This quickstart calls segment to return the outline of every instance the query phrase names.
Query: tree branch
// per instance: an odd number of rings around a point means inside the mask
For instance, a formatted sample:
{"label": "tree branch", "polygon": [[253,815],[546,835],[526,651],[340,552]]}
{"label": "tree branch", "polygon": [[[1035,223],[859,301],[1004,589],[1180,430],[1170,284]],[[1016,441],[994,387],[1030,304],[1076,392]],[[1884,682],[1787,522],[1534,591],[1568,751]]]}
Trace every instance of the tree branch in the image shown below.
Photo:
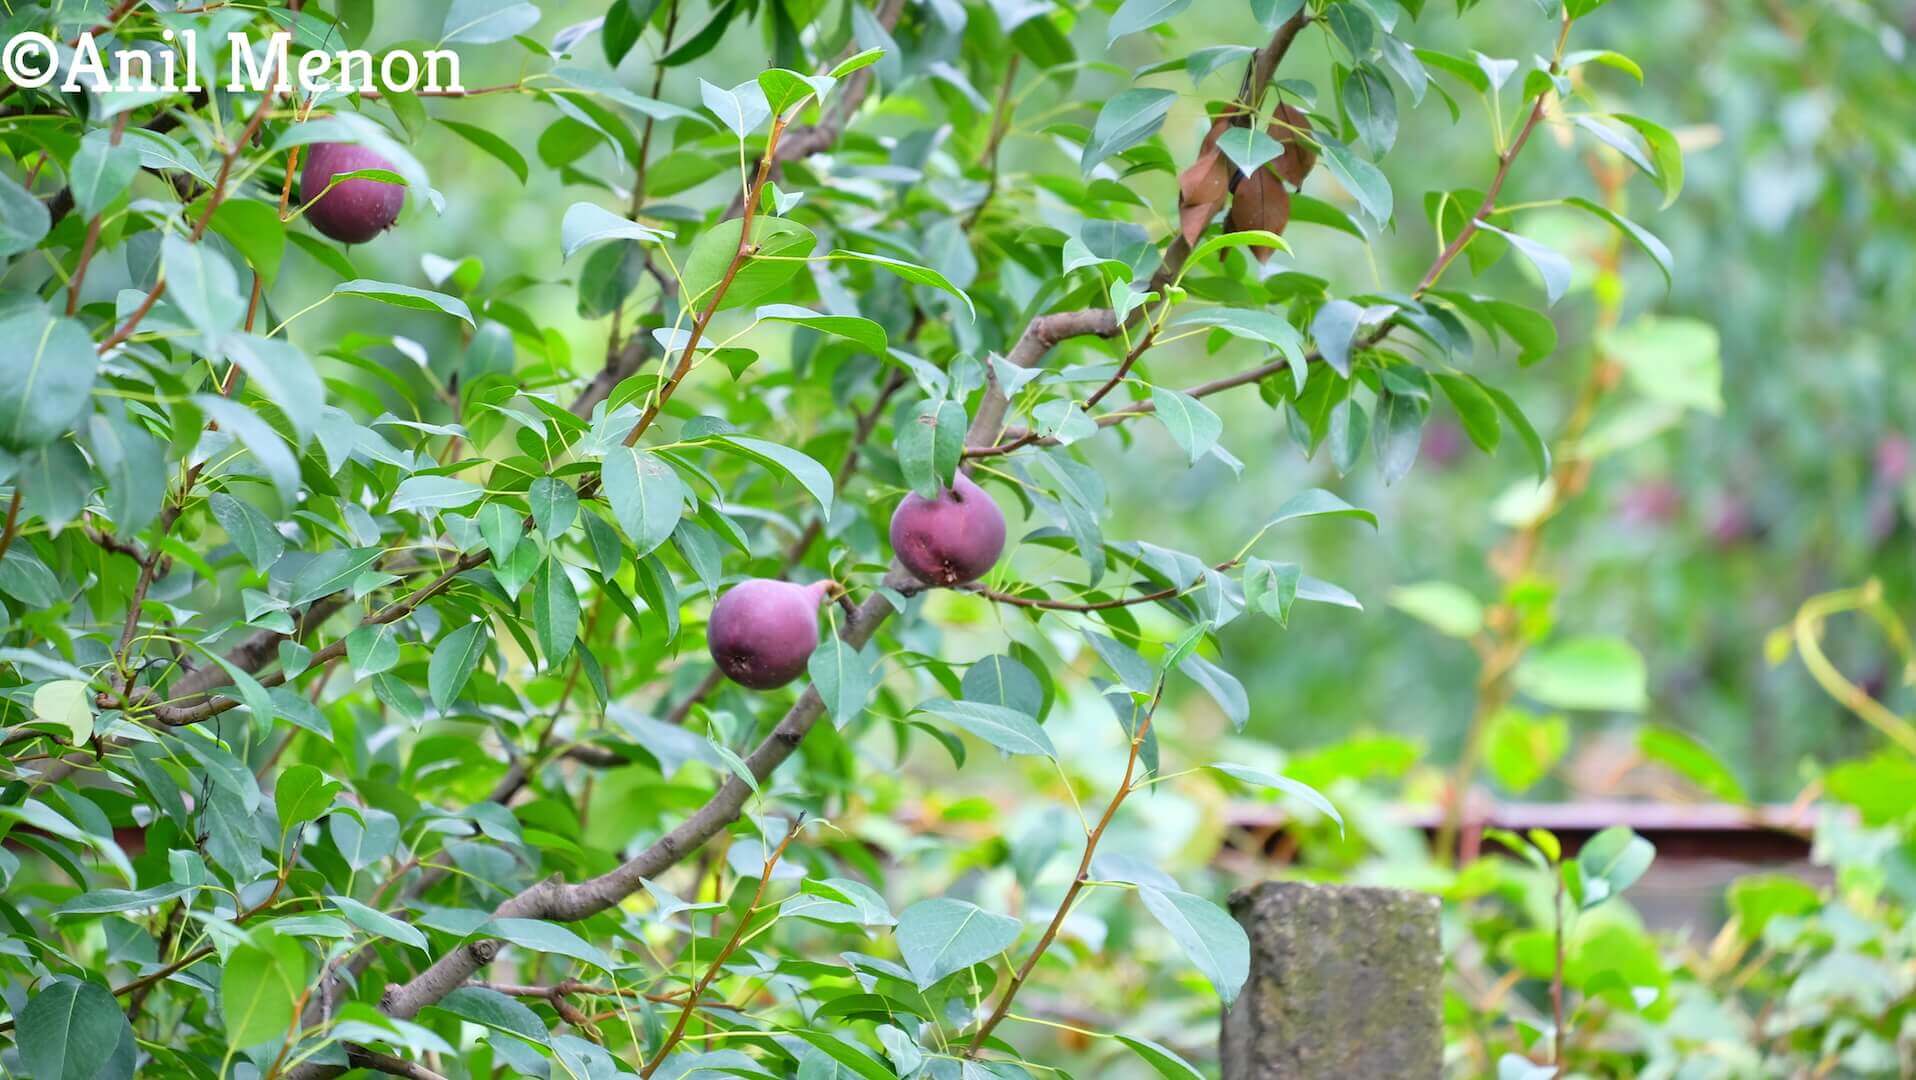
{"label": "tree branch", "polygon": [[444,1076],[419,1063],[384,1053],[348,1044],[346,1051],[349,1062],[355,1067],[369,1069],[388,1075],[416,1080],[448,1080]]}
{"label": "tree branch", "polygon": [[1056,937],[1071,908],[1089,880],[1091,867],[1098,844],[1120,807],[1131,792],[1142,749],[1163,690],[1163,682],[1161,678],[1150,707],[1139,721],[1131,739],[1124,775],[1102,816],[1088,835],[1077,872],[1048,925],[1030,954],[1014,975],[990,1015],[974,1035],[962,1054],[967,1058],[976,1058],[993,1031],[1005,1019],[1016,996]]}
{"label": "tree branch", "polygon": [[714,956],[702,975],[691,987],[673,1028],[661,1044],[651,1061],[643,1066],[640,1073],[642,1080],[649,1080],[682,1039],[687,1026],[699,1003],[741,941],[759,907],[772,877],[773,870],[799,832],[804,820],[802,815],[793,821],[782,840],[766,857],[750,902],[738,920],[731,935]]}

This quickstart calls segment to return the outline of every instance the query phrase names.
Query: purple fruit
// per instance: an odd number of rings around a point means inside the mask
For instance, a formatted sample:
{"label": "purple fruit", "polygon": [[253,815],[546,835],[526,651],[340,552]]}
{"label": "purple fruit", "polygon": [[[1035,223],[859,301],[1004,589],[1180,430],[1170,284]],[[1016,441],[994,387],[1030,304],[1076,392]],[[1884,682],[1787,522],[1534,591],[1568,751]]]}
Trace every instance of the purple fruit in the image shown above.
{"label": "purple fruit", "polygon": [[748,579],[727,590],[713,607],[707,626],[708,648],[719,669],[734,682],[751,689],[768,690],[785,685],[804,672],[819,639],[818,610],[831,586],[830,581],[804,585],[769,579]]}
{"label": "purple fruit", "polygon": [[953,586],[980,579],[994,566],[1003,550],[1006,537],[1005,519],[999,507],[979,486],[960,473],[953,486],[928,500],[913,492],[899,506],[890,522],[890,540],[897,559],[916,577],[930,585]]}
{"label": "purple fruit", "polygon": [[370,169],[393,171],[391,162],[365,146],[347,143],[321,143],[310,146],[300,180],[301,202],[312,202],[305,216],[321,234],[347,244],[365,243],[393,225],[405,201],[405,187],[363,178],[345,180],[328,191],[327,185],[335,175]]}

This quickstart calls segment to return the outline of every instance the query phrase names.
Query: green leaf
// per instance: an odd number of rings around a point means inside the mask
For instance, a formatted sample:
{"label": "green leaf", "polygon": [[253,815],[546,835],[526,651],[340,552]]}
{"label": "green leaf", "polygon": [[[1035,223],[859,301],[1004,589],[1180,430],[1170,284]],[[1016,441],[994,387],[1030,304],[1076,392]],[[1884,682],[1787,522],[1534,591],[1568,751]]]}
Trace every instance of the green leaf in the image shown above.
{"label": "green leaf", "polygon": [[480,533],[495,564],[503,566],[508,564],[524,533],[523,518],[503,503],[493,502],[481,508],[476,521]]}
{"label": "green leaf", "polygon": [[445,636],[433,649],[428,672],[428,687],[430,696],[436,708],[444,712],[457,697],[478,666],[484,654],[486,642],[484,622],[473,622],[457,628]]}
{"label": "green leaf", "polygon": [[1650,256],[1664,276],[1667,288],[1673,284],[1674,258],[1667,246],[1651,232],[1627,218],[1605,207],[1584,198],[1572,196],[1564,200],[1567,204],[1583,209],[1609,223],[1625,234]]}
{"label": "green leaf", "polygon": [[535,525],[548,541],[555,540],[567,531],[577,519],[579,508],[577,494],[569,484],[549,476],[533,480],[528,490],[527,499]]}
{"label": "green leaf", "polygon": [[976,312],[970,297],[937,271],[917,264],[881,255],[838,249],[831,252],[829,257],[867,263],[881,268],[912,283],[931,287],[942,291],[963,302],[969,317],[975,321]]}
{"label": "green leaf", "polygon": [[83,410],[87,408],[98,363],[91,337],[79,322],[55,315],[45,306],[28,303],[0,318],[0,340],[9,344],[0,353],[0,446],[17,452],[50,444],[74,428]]}
{"label": "green leaf", "polygon": [[[263,287],[270,288],[275,284],[284,255],[287,233],[274,206],[248,199],[227,199],[217,207],[210,222],[211,229],[234,246],[252,269],[259,274]],[[392,176],[393,183],[403,182],[401,177]]]}
{"label": "green leaf", "polygon": [[132,1037],[130,1026],[113,994],[97,984],[62,976],[25,997],[25,1007],[18,1016],[15,1034],[24,1071],[36,1080],[93,1080],[103,1074],[121,1044]]}
{"label": "green leaf", "polygon": [[1742,876],[1728,886],[1726,897],[1730,910],[1735,914],[1741,932],[1747,940],[1761,940],[1766,926],[1775,918],[1807,915],[1821,907],[1823,900],[1816,888],[1805,882],[1783,873],[1765,873]]}
{"label": "green leaf", "polygon": [[1156,666],[1147,661],[1134,649],[1108,636],[1087,630],[1084,634],[1096,653],[1115,674],[1120,685],[1132,694],[1151,695],[1158,686],[1160,674]]}
{"label": "green leaf", "polygon": [[1344,828],[1344,822],[1340,814],[1332,803],[1313,787],[1291,778],[1261,770],[1235,764],[1218,762],[1209,764],[1209,768],[1251,785],[1266,787],[1293,795],[1336,822],[1341,832]]}
{"label": "green leaf", "polygon": [[544,1024],[530,1008],[507,996],[487,988],[467,985],[456,988],[430,1007],[490,1029],[514,1035],[538,1045],[547,1045],[551,1038]]}
{"label": "green leaf", "polygon": [[606,456],[601,469],[602,482],[615,517],[633,545],[632,558],[641,558],[656,549],[670,537],[683,513],[686,493],[682,482],[673,468],[656,454],[627,447],[614,447]]}
{"label": "green leaf", "polygon": [[577,202],[567,209],[561,224],[561,240],[562,258],[568,260],[581,248],[606,240],[621,239],[643,242],[660,242],[667,238],[664,233],[622,217],[590,202]]}
{"label": "green leaf", "polygon": [[344,787],[312,764],[298,763],[287,768],[275,783],[274,802],[278,813],[282,835],[308,822],[316,820],[330,809],[334,798]]}
{"label": "green leaf", "polygon": [[260,931],[228,954],[220,976],[220,1000],[229,1046],[236,1049],[284,1040],[295,1017],[295,1004],[304,992],[307,979],[307,954],[297,939]]}
{"label": "green leaf", "polygon": [[1009,708],[972,701],[953,701],[945,699],[933,699],[919,704],[914,711],[933,714],[951,722],[1007,753],[1015,755],[1038,755],[1055,758],[1056,750],[1049,737],[1033,718]]}
{"label": "green leaf", "polygon": [[[83,138],[69,170],[69,190],[82,217],[89,219],[100,213],[126,190],[140,170],[139,151],[131,144],[113,145],[111,133],[103,128],[94,128]],[[4,235],[5,224],[0,224],[0,236]],[[4,251],[4,243],[0,243],[0,253],[12,254]]]}
{"label": "green leaf", "polygon": [[1613,826],[1598,833],[1585,843],[1575,860],[1581,872],[1584,894],[1581,907],[1587,909],[1623,892],[1647,871],[1655,857],[1655,846],[1625,826]]}
{"label": "green leaf", "polygon": [[246,334],[229,334],[222,341],[223,353],[244,371],[251,385],[276,404],[292,425],[302,444],[312,436],[320,422],[327,392],[310,361],[300,350],[283,341]]}
{"label": "green leaf", "polygon": [[253,506],[218,491],[209,497],[209,504],[215,518],[233,543],[255,568],[262,571],[270,569],[284,553],[284,539],[266,516]]}
{"label": "green leaf", "polygon": [[1492,385],[1478,380],[1477,385],[1492,401],[1517,433],[1536,469],[1539,485],[1549,478],[1551,469],[1551,454],[1547,445],[1513,399],[1504,391]]}
{"label": "green leaf", "polygon": [[935,898],[912,905],[899,914],[896,935],[901,955],[919,989],[926,989],[946,976],[1004,952],[1017,940],[1023,925],[1017,919],[988,912],[968,902],[947,898]]}
{"label": "green leaf", "polygon": [[1165,1080],[1205,1080],[1204,1074],[1167,1047],[1143,1038],[1114,1033],[1113,1037],[1132,1050],[1158,1073]]}
{"label": "green leaf", "polygon": [[471,124],[457,122],[440,118],[438,122],[478,149],[499,161],[517,176],[523,186],[529,179],[529,166],[523,155],[510,141],[485,128]]}
{"label": "green leaf", "polygon": [[410,511],[454,509],[468,506],[482,498],[486,492],[479,485],[450,476],[421,475],[409,477],[400,483],[392,496],[389,507],[394,513]]}
{"label": "green leaf", "polygon": [[1141,885],[1137,891],[1147,909],[1170,933],[1196,967],[1212,984],[1226,1005],[1233,1003],[1249,975],[1249,939],[1240,925],[1226,912],[1210,901],[1190,893]]}
{"label": "green leaf", "polygon": [[1562,714],[1537,716],[1522,709],[1509,707],[1499,711],[1491,721],[1485,734],[1485,759],[1491,773],[1503,787],[1514,794],[1521,794],[1548,776],[1568,749],[1570,735],[1568,721]]}
{"label": "green leaf", "polygon": [[1386,598],[1391,605],[1426,623],[1449,636],[1462,639],[1470,638],[1483,628],[1483,605],[1476,597],[1462,587],[1442,581],[1429,581],[1394,587]]}
{"label": "green leaf", "polygon": [[542,564],[533,581],[534,624],[541,648],[549,667],[556,667],[571,651],[576,641],[580,612],[577,595],[569,578],[555,556],[549,558]]}
{"label": "green leaf", "polygon": [[278,431],[245,406],[214,394],[200,393],[189,398],[193,405],[222,429],[235,435],[272,482],[279,497],[288,502],[295,498],[300,486],[300,473],[297,460]]}
{"label": "green leaf", "polygon": [[908,484],[922,497],[930,499],[952,484],[962,457],[966,418],[963,406],[957,402],[927,400],[918,405],[910,418],[899,426],[895,439],[900,468]]}
{"label": "green leaf", "polygon": [[139,532],[159,514],[167,488],[167,459],[163,446],[120,409],[96,413],[87,419],[87,444],[99,473],[106,481],[103,497],[110,518],[121,536]]}
{"label": "green leaf", "polygon": [[442,293],[408,286],[365,279],[357,279],[335,286],[332,292],[336,295],[360,296],[394,306],[413,310],[436,311],[453,316],[476,328],[472,314],[466,304],[458,298]]}
{"label": "green leaf", "polygon": [[1642,656],[1626,641],[1617,637],[1587,636],[1566,639],[1529,652],[1513,674],[1514,685],[1522,692],[1547,705],[1561,708],[1637,712],[1647,707],[1647,674]]}
{"label": "green leaf", "polygon": [[1174,439],[1185,452],[1189,464],[1193,466],[1215,448],[1223,431],[1222,419],[1195,398],[1178,390],[1165,387],[1152,387],[1152,400],[1155,406],[1154,415],[1169,431]]}
{"label": "green leaf", "polygon": [[1247,692],[1239,680],[1227,670],[1196,654],[1190,654],[1177,661],[1179,670],[1199,684],[1216,703],[1237,731],[1243,731],[1250,715],[1250,704]]}
{"label": "green leaf", "polygon": [[[1249,126],[1238,127],[1234,126],[1221,135],[1216,142],[1218,149],[1246,176],[1284,153],[1284,145],[1260,128]],[[1258,246],[1280,246],[1276,244],[1262,244]],[[1188,262],[1197,262],[1195,255]]]}
{"label": "green leaf", "polygon": [[785,115],[789,110],[814,97],[822,104],[837,82],[837,76],[812,76],[782,68],[772,68],[757,75],[757,82],[764,95],[766,103],[773,115]]}
{"label": "green leaf", "polygon": [[1622,365],[1633,387],[1653,400],[1717,415],[1723,411],[1720,339],[1716,328],[1699,320],[1687,318],[1644,316],[1604,336],[1603,351]]}
{"label": "green leaf", "polygon": [[1522,366],[1528,366],[1549,357],[1556,349],[1558,337],[1554,324],[1546,315],[1524,306],[1500,300],[1486,299],[1478,301],[1499,327],[1517,344],[1519,351],[1518,363]]}
{"label": "green leaf", "polygon": [[30,192],[9,176],[0,173],[0,258],[6,258],[34,249],[50,230],[50,216],[44,205]]}
{"label": "green leaf", "polygon": [[615,966],[610,957],[569,929],[554,923],[527,918],[493,918],[475,931],[473,935],[501,939],[534,952],[570,957],[609,971]]}
{"label": "green leaf", "polygon": [[1191,6],[1192,0],[1126,0],[1111,18],[1107,31],[1107,45],[1115,43],[1118,38],[1136,32],[1147,30],[1166,22]]}
{"label": "green leaf", "polygon": [[887,335],[883,327],[872,320],[854,316],[820,314],[805,308],[792,305],[781,304],[763,306],[757,309],[754,317],[760,321],[777,321],[795,323],[823,333],[844,338],[881,355],[888,347]]}
{"label": "green leaf", "polygon": [[[1267,247],[1290,253],[1293,249],[1280,235],[1264,230],[1240,230],[1210,235],[1197,245],[1185,262],[1187,268],[1202,265],[1206,259],[1223,250],[1250,247]],[[1184,323],[1200,322],[1203,317],[1219,309],[1187,314],[1179,320]],[[1267,312],[1238,311],[1239,316],[1247,314],[1265,315],[1274,322],[1283,323],[1282,319]],[[1227,328],[1230,324],[1219,322]]]}
{"label": "green leaf", "polygon": [[94,729],[94,716],[91,693],[86,682],[67,678],[46,683],[35,689],[32,699],[32,711],[36,722],[63,727],[68,745],[77,747],[85,745],[92,737]]}
{"label": "green leaf", "polygon": [[842,730],[861,713],[877,683],[878,654],[873,648],[857,649],[835,634],[827,634],[823,643],[816,648],[808,660],[808,671],[814,687],[833,719],[835,727]]}
{"label": "green leaf", "polygon": [[427,938],[419,929],[348,897],[330,894],[327,898],[353,925],[369,933],[424,951],[430,947]]}
{"label": "green leaf", "polygon": [[834,500],[834,484],[832,474],[814,459],[804,453],[770,441],[738,435],[727,435],[711,443],[715,447],[740,453],[789,476],[814,497],[819,504],[822,516],[827,520],[831,519]]}
{"label": "green leaf", "polygon": [[1648,759],[1670,767],[1719,800],[1741,804],[1749,803],[1748,792],[1728,766],[1709,747],[1692,735],[1672,728],[1646,725],[1638,733],[1638,749]]}
{"label": "green leaf", "polygon": [[66,901],[53,910],[54,916],[78,916],[152,910],[169,901],[192,892],[198,886],[173,882],[138,890],[105,889],[88,892]]}
{"label": "green leaf", "polygon": [[1394,143],[1399,125],[1394,92],[1382,73],[1368,64],[1362,64],[1346,73],[1340,89],[1340,99],[1361,140],[1377,155],[1387,152]]}
{"label": "green leaf", "polygon": [[[1381,228],[1389,223],[1393,212],[1393,195],[1388,180],[1376,166],[1353,153],[1348,147],[1327,135],[1320,134],[1316,136],[1321,149],[1321,158],[1338,182],[1354,197],[1365,214]],[[1350,5],[1339,5],[1332,10],[1345,10]]]}
{"label": "green leaf", "polygon": [[1501,437],[1498,406],[1472,377],[1445,372],[1433,372],[1432,377],[1455,408],[1466,433],[1474,444],[1487,453],[1495,451]]}
{"label": "green leaf", "polygon": [[1501,229],[1479,220],[1479,230],[1505,238],[1536,269],[1544,286],[1548,303],[1553,306],[1566,292],[1573,276],[1571,264],[1564,256],[1545,245],[1515,233]]}
{"label": "green leaf", "polygon": [[1684,180],[1684,163],[1681,149],[1675,136],[1662,126],[1638,116],[1616,113],[1611,117],[1630,126],[1643,137],[1649,149],[1655,172],[1653,177],[1664,196],[1663,209],[1672,204],[1681,192]]}
{"label": "green leaf", "polygon": [[288,603],[297,607],[345,589],[362,573],[371,568],[384,552],[382,548],[360,548],[356,549],[334,549],[320,553],[304,565],[293,579]]}
{"label": "green leaf", "polygon": [[1177,96],[1174,92],[1160,89],[1134,88],[1120,92],[1107,101],[1100,111],[1081,155],[1081,170],[1086,175],[1107,158],[1142,143],[1159,129]]}
{"label": "green leaf", "polygon": [[440,44],[490,44],[504,41],[530,30],[540,20],[540,11],[536,6],[524,0],[454,0],[446,14],[441,33]]}
{"label": "green leaf", "polygon": [[883,48],[873,47],[864,49],[840,62],[830,73],[832,78],[841,79],[854,72],[878,61],[886,53]]}
{"label": "green leaf", "polygon": [[[787,219],[763,216],[754,218],[752,240],[754,248],[743,261],[717,305],[722,309],[751,304],[790,281],[805,265],[818,241],[809,228]],[[681,270],[682,301],[689,309],[702,309],[710,303],[738,251],[743,226],[741,219],[730,219],[702,233],[694,244]]]}
{"label": "green leaf", "polygon": [[773,111],[764,89],[755,82],[747,81],[727,90],[700,78],[699,83],[702,103],[740,140],[746,139]]}
{"label": "green leaf", "polygon": [[1006,708],[1026,716],[1036,718],[1044,716],[1045,691],[1037,676],[1024,664],[1009,656],[995,655],[985,657],[969,666],[962,680],[962,695],[964,700]]}
{"label": "green leaf", "polygon": [[355,679],[364,679],[390,670],[397,665],[400,657],[397,626],[393,622],[359,626],[346,636],[347,656],[352,666]]}
{"label": "green leaf", "polygon": [[1331,492],[1321,489],[1309,489],[1287,500],[1272,518],[1265,523],[1260,533],[1289,521],[1313,517],[1347,517],[1369,522],[1375,529],[1379,522],[1372,512],[1352,506]]}
{"label": "green leaf", "polygon": [[1274,564],[1256,558],[1246,559],[1242,580],[1246,605],[1250,610],[1259,611],[1283,625],[1287,625],[1289,611],[1296,597],[1301,574],[1298,565],[1290,563]]}
{"label": "green leaf", "polygon": [[210,340],[239,327],[245,311],[246,301],[239,289],[238,276],[230,263],[209,245],[197,244],[178,234],[169,233],[162,242],[162,259],[167,297],[193,327]]}
{"label": "green leaf", "polygon": [[1364,310],[1357,304],[1345,299],[1332,299],[1322,305],[1312,318],[1311,334],[1324,361],[1339,375],[1348,379],[1351,374],[1351,352]]}

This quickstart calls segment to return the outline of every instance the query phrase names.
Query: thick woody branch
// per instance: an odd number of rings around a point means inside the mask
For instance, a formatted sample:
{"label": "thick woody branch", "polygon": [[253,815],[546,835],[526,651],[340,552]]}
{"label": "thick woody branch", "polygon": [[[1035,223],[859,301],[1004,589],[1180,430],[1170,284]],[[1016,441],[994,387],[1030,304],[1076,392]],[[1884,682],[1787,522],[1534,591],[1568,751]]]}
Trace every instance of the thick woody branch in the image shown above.
{"label": "thick woody branch", "polygon": [[356,1046],[347,1046],[348,1061],[355,1067],[373,1070],[387,1075],[417,1080],[447,1080],[444,1076],[428,1068],[422,1064],[388,1054]]}

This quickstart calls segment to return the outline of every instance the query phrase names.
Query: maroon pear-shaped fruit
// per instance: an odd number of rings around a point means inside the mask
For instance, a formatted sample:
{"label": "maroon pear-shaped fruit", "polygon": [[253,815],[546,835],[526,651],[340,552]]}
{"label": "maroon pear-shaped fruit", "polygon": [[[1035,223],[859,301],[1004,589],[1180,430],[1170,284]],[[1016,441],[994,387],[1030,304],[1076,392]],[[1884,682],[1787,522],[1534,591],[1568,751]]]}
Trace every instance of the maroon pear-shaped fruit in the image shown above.
{"label": "maroon pear-shaped fruit", "polygon": [[995,565],[1005,546],[1006,526],[1002,511],[987,493],[963,474],[957,476],[954,485],[928,500],[913,492],[902,501],[890,521],[890,539],[896,557],[913,575],[928,584],[949,587],[974,581],[984,576]]}
{"label": "maroon pear-shaped fruit", "polygon": [[818,610],[830,588],[830,581],[804,585],[769,579],[748,579],[727,590],[713,607],[707,626],[708,650],[721,672],[733,681],[750,689],[767,690],[785,685],[804,672],[819,639]]}
{"label": "maroon pear-shaped fruit", "polygon": [[329,191],[326,187],[335,175],[370,169],[393,171],[393,164],[370,148],[349,143],[321,143],[310,146],[300,180],[301,203],[312,202],[304,215],[323,235],[347,244],[367,243],[395,223],[405,202],[405,187],[364,178],[344,180]]}

